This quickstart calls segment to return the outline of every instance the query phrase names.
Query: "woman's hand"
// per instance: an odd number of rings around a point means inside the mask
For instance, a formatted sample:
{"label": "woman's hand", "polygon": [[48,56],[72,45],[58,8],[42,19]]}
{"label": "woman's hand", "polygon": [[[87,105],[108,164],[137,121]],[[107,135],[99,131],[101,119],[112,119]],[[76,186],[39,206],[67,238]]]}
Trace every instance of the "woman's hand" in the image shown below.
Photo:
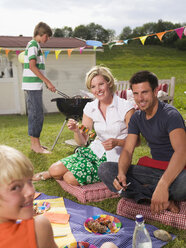
{"label": "woman's hand", "polygon": [[111,150],[118,145],[117,139],[111,138],[108,139],[102,142],[102,146],[103,145],[105,150]]}
{"label": "woman's hand", "polygon": [[67,126],[69,129],[70,130],[74,132],[77,132],[79,130],[77,121],[73,119],[69,119],[67,125]]}

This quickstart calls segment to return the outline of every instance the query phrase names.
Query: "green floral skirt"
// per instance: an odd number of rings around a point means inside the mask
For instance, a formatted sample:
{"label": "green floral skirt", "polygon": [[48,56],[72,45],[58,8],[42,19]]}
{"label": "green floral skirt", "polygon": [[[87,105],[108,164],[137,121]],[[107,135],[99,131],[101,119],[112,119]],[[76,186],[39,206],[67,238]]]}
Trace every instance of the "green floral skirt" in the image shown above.
{"label": "green floral skirt", "polygon": [[98,158],[89,147],[79,147],[76,153],[60,160],[65,166],[69,171],[71,171],[74,176],[81,186],[82,185],[92,184],[100,181],[99,177],[98,176],[98,169],[101,163],[107,161],[105,152],[104,155],[100,158]]}

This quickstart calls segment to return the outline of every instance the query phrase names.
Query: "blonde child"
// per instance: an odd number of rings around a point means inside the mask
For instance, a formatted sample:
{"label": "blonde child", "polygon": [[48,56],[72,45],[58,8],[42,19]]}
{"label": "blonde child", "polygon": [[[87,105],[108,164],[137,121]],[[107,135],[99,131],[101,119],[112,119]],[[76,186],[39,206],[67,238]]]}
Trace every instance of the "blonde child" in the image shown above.
{"label": "blonde child", "polygon": [[[33,205],[34,195],[35,191],[32,183],[33,167],[29,159],[20,152],[13,148],[4,145],[0,145],[0,215],[0,248],[58,248],[54,241],[52,228],[50,223],[47,218],[42,215],[33,218]],[[19,223],[15,222],[18,220],[22,221]]]}
{"label": "blonde child", "polygon": [[[3,145],[0,145],[0,215],[0,248],[58,248],[54,240],[52,228],[50,223],[46,217],[42,215],[37,216],[33,219],[33,203],[35,191],[32,181],[33,173],[33,166],[29,159],[21,152],[11,147]],[[106,242],[100,247],[105,248],[116,248],[117,246],[110,242]]]}

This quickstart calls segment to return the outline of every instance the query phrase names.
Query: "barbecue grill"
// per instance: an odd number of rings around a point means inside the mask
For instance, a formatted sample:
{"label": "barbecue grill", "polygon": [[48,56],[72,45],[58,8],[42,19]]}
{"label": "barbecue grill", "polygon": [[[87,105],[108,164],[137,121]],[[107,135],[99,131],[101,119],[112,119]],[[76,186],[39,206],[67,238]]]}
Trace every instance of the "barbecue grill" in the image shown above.
{"label": "barbecue grill", "polygon": [[73,98],[68,97],[70,98],[55,98],[50,101],[55,102],[59,111],[65,115],[66,117],[65,121],[64,121],[60,131],[53,145],[51,150],[53,150],[64,128],[66,123],[69,118],[73,118],[73,119],[77,120],[81,119],[83,114],[83,110],[87,102],[89,102],[93,100],[94,99],[89,98],[71,97]]}

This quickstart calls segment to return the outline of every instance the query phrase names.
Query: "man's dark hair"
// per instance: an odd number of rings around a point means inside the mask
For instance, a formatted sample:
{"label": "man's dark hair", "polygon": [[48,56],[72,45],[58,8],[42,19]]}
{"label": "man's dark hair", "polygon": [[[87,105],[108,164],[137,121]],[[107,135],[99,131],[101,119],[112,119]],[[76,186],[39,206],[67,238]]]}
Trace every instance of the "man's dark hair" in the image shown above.
{"label": "man's dark hair", "polygon": [[152,87],[152,92],[157,86],[158,88],[158,79],[156,75],[154,73],[144,70],[145,71],[140,71],[136,73],[131,77],[130,82],[130,87],[132,90],[132,85],[135,84],[141,83],[144,82],[149,82],[151,89]]}

